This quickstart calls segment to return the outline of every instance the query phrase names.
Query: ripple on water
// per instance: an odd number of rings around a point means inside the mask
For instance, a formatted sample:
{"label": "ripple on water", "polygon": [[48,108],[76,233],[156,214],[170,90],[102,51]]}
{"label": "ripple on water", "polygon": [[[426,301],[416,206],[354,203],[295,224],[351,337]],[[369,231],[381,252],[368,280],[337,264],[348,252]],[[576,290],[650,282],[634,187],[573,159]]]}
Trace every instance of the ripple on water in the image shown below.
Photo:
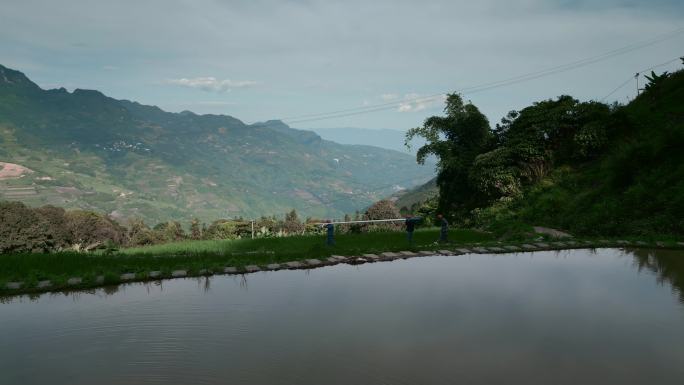
{"label": "ripple on water", "polygon": [[154,283],[131,283],[117,288],[77,294],[44,294],[29,302],[26,297],[13,299],[0,306],[3,321],[0,336],[5,346],[0,355],[0,370],[10,383],[189,384],[239,383],[244,384],[337,384],[360,383],[395,384],[452,384],[456,378],[468,383],[618,383],[671,382],[684,375],[681,363],[684,358],[684,309],[678,298],[684,272],[682,253],[601,249],[592,254],[587,250],[489,255],[440,256],[352,266],[343,264],[312,270],[287,270],[241,276],[178,279]]}

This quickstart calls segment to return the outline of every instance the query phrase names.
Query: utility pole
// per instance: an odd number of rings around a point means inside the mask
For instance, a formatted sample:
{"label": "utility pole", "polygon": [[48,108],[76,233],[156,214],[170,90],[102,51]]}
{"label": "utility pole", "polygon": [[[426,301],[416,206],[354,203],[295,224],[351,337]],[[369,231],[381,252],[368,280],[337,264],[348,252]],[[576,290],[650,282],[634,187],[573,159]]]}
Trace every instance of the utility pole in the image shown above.
{"label": "utility pole", "polygon": [[251,223],[251,238],[254,239],[254,221],[252,218]]}
{"label": "utility pole", "polygon": [[635,75],[636,83],[637,96],[639,96],[640,92],[639,85],[639,75],[638,71]]}

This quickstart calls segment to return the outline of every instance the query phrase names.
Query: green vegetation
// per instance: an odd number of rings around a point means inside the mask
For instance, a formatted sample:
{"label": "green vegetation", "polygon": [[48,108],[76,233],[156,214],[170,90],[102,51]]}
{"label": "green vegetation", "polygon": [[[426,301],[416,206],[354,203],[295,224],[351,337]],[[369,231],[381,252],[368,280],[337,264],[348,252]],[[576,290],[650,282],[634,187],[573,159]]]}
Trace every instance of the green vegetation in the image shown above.
{"label": "green vegetation", "polygon": [[412,189],[403,191],[394,195],[397,197],[395,204],[399,208],[402,214],[417,212],[426,201],[432,200],[438,196],[439,192],[436,182],[436,178],[425,184]]}
{"label": "green vegetation", "polygon": [[[651,76],[643,94],[625,106],[580,101],[565,95],[509,113],[494,129],[474,105],[464,102],[459,95],[448,95],[444,117],[429,117],[423,126],[409,131],[407,141],[418,135],[427,141],[417,154],[421,163],[431,154],[439,158],[437,179],[398,200],[403,212],[411,211],[425,217],[425,227],[438,211],[449,215],[452,224],[476,230],[451,230],[449,245],[437,245],[438,230],[429,228],[416,232],[414,250],[432,250],[459,245],[498,245],[502,240],[512,245],[540,238],[531,231],[531,225],[558,228],[590,240],[621,238],[634,241],[665,242],[658,247],[680,247],[684,226],[684,119],[684,72]],[[301,219],[293,209],[282,218],[262,217],[254,223],[255,239],[251,239],[252,222],[241,219],[218,219],[206,225],[199,214],[186,227],[177,221],[165,220],[150,228],[141,220],[132,220],[126,228],[106,216],[83,210],[68,211],[50,206],[32,209],[19,203],[0,204],[0,252],[14,252],[0,256],[0,287],[14,280],[23,281],[29,291],[41,280],[50,280],[58,287],[65,287],[68,277],[83,277],[82,287],[96,286],[95,277],[105,276],[105,282],[116,283],[121,273],[134,273],[143,280],[150,271],[161,271],[165,277],[178,268],[198,275],[202,269],[218,272],[227,266],[262,265],[338,255],[355,255],[409,249],[400,225],[338,225],[335,247],[327,248],[315,218]],[[317,136],[296,131],[276,121],[253,127],[225,118],[168,113],[121,100],[115,109],[110,98],[88,94],[123,115],[137,116],[157,128],[137,137],[143,143],[160,143],[153,156],[128,149],[128,155],[120,157],[77,144],[71,156],[59,160],[89,159],[95,170],[70,169],[72,188],[55,179],[30,182],[31,188],[14,190],[13,194],[23,195],[51,187],[81,203],[105,205],[116,211],[126,207],[132,212],[168,211],[168,217],[194,212],[218,214],[215,202],[193,194],[194,202],[212,202],[204,211],[188,201],[180,181],[211,173],[228,176],[227,187],[233,171],[240,183],[253,179],[248,196],[256,202],[279,200],[252,193],[274,181],[309,186],[296,192],[301,199],[319,202],[334,196],[321,193],[329,187],[345,196],[351,180],[327,178],[352,172],[336,170],[336,165],[285,170],[269,162],[280,156],[263,155],[264,169],[254,169],[242,159],[230,174],[224,164],[199,162],[209,170],[201,174],[196,163],[172,157],[185,151],[207,152],[191,156],[229,157],[235,143],[229,138],[217,139],[230,122],[240,140],[254,140],[267,146],[270,140],[289,143],[318,161],[339,155],[319,144],[314,157],[310,144],[321,142]],[[22,160],[41,175],[60,169],[48,161],[56,152],[29,152],[17,146],[18,141],[30,142],[36,136],[13,129],[0,130],[4,151],[24,154]],[[169,132],[159,136],[162,119],[175,119],[197,130],[202,144],[176,141]],[[128,187],[115,196],[106,181],[113,177],[124,179],[133,174],[148,198],[128,200]],[[399,217],[400,211],[389,200],[380,200],[354,218],[378,219]],[[167,199],[146,183],[170,169],[181,176],[161,180],[173,198]],[[365,169],[364,183],[382,173],[369,166],[374,160],[366,160],[356,166]],[[265,169],[283,174],[273,180],[261,178]],[[666,275],[666,266],[650,266],[645,258],[644,265]],[[62,251],[100,248],[95,254]],[[85,96],[76,92],[67,98]],[[154,165],[141,175],[138,171]],[[220,124],[217,134],[210,131]],[[240,132],[249,131],[249,139]]]}
{"label": "green vegetation", "polygon": [[[45,253],[59,251],[84,251],[105,250],[109,253],[115,252],[119,247],[129,247],[153,245],[186,240],[220,240],[250,238],[269,238],[299,235],[319,235],[324,231],[317,225],[322,219],[308,218],[302,221],[295,209],[285,214],[284,219],[273,217],[262,217],[251,221],[242,219],[218,219],[208,225],[195,218],[189,223],[188,230],[178,221],[161,222],[150,228],[143,220],[131,220],[126,227],[105,216],[95,212],[79,210],[68,211],[62,208],[47,206],[35,208],[28,207],[20,202],[0,202],[0,253]],[[401,214],[390,200],[380,200],[369,207],[364,214],[356,213],[354,220],[398,218]],[[389,223],[370,226],[365,224],[337,226],[337,231],[341,234],[402,229],[402,223]],[[351,216],[346,215],[345,220],[351,220]]]}
{"label": "green vegetation", "polygon": [[451,230],[450,235],[451,245],[437,245],[438,229],[429,228],[415,231],[413,248],[409,248],[404,232],[379,232],[356,234],[337,234],[335,247],[326,247],[323,235],[313,235],[252,239],[189,241],[126,249],[114,254],[65,252],[48,254],[36,253],[27,254],[19,253],[0,255],[0,291],[4,290],[7,282],[23,281],[26,288],[33,288],[40,280],[50,280],[56,287],[65,286],[69,277],[83,277],[83,286],[95,286],[95,278],[102,274],[109,283],[120,282],[119,275],[125,273],[137,273],[141,278],[151,271],[160,271],[167,277],[174,270],[181,269],[188,270],[190,274],[197,274],[202,269],[221,273],[226,266],[241,267],[252,264],[263,265],[315,258],[323,258],[333,255],[357,255],[390,251],[413,250],[435,250],[449,246],[493,241],[493,235],[471,230]]}
{"label": "green vegetation", "polygon": [[423,126],[409,131],[407,141],[417,135],[429,142],[418,151],[419,162],[431,153],[438,157],[438,199],[427,201],[419,210],[447,213],[455,223],[498,231],[507,230],[513,232],[531,225],[559,228],[578,235],[601,236],[632,236],[684,235],[684,104],[684,70],[673,74],[649,75],[649,82],[640,96],[625,106],[579,101],[568,96],[539,102],[521,110],[511,112],[493,130],[475,106],[465,102],[457,95],[448,95],[445,117],[430,117]]}
{"label": "green vegetation", "polygon": [[190,112],[168,113],[156,107],[110,98],[96,91],[78,89],[71,93],[63,89],[43,90],[20,72],[0,66],[0,161],[22,165],[33,171],[20,178],[0,178],[0,199],[19,200],[32,206],[47,205],[106,213],[119,220],[137,218],[153,223],[168,221],[189,221],[192,217],[208,222],[227,217],[256,217],[286,212],[292,208],[307,216],[340,216],[371,204],[392,192],[395,185],[414,186],[430,179],[434,173],[432,167],[420,167],[409,154],[367,146],[339,144],[323,140],[313,132],[294,129],[277,120],[248,125],[230,116],[198,115]]}

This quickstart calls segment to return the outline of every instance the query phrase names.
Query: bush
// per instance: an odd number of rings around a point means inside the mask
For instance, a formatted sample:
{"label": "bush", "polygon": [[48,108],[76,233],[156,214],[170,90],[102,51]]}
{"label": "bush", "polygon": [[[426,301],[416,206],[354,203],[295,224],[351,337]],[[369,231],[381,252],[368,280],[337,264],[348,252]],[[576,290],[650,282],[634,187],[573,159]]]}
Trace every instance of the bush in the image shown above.
{"label": "bush", "polygon": [[[400,212],[399,211],[392,201],[384,199],[377,202],[368,208],[364,216],[364,219],[372,220],[400,218]],[[370,230],[383,231],[391,230],[392,231],[402,229],[403,223],[401,222],[385,222],[387,223],[369,224],[361,224],[361,231],[365,232]]]}
{"label": "bush", "polygon": [[94,212],[79,210],[74,210],[66,213],[67,226],[72,236],[72,243],[80,247],[84,247],[88,248],[100,244],[104,245],[108,240],[118,244],[124,243],[126,231],[123,227],[109,218]]}
{"label": "bush", "polygon": [[53,235],[53,229],[50,228],[50,224],[33,210],[22,203],[18,202],[0,202],[0,252],[4,253],[19,252],[45,252],[53,250],[58,247],[53,240],[60,237]]}

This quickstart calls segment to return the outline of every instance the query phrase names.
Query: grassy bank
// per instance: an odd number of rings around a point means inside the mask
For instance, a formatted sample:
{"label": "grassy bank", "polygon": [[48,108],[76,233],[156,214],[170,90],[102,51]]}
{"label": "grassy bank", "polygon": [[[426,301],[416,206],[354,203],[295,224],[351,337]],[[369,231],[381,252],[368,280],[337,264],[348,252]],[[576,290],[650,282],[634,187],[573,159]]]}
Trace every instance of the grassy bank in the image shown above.
{"label": "grassy bank", "polygon": [[[210,241],[189,241],[144,247],[124,249],[112,254],[77,253],[73,252],[46,254],[0,254],[0,294],[7,295],[65,288],[76,289],[122,283],[121,274],[134,274],[131,280],[148,280],[151,272],[159,272],[159,278],[171,277],[173,271],[182,270],[191,276],[223,272],[226,267],[234,267],[239,273],[248,265],[257,265],[263,267],[269,264],[314,259],[322,260],[332,255],[357,256],[368,253],[378,254],[389,251],[454,249],[460,247],[516,245],[549,240],[543,235],[519,232],[520,236],[508,237],[503,244],[495,234],[472,230],[451,230],[449,234],[450,243],[437,244],[439,229],[433,228],[415,231],[413,247],[409,247],[404,232],[386,232],[337,235],[335,247],[326,247],[323,236],[295,236],[291,237]],[[625,241],[590,239],[575,241],[574,245],[565,245],[552,242],[542,249],[561,249],[566,247],[625,246],[684,248],[683,241],[669,237],[655,238],[640,238],[626,237]],[[5,286],[10,282],[22,282],[21,288],[12,290]],[[81,282],[69,284],[68,279],[79,276]],[[50,281],[49,287],[39,288],[40,281]]]}
{"label": "grassy bank", "polygon": [[[263,265],[315,258],[325,258],[331,255],[343,255],[347,256],[390,251],[413,250],[434,250],[446,247],[435,243],[439,234],[439,229],[422,229],[415,232],[413,247],[409,247],[404,232],[386,232],[337,235],[335,247],[326,247],[324,236],[295,236],[291,237],[209,241],[188,241],[121,250],[111,255],[68,252],[47,254],[10,254],[0,255],[0,290],[4,290],[7,282],[22,281],[24,288],[35,288],[40,281],[49,280],[53,287],[65,286],[70,277],[82,277],[82,287],[93,286],[98,276],[104,276],[105,283],[118,283],[122,273],[134,273],[142,278],[152,271],[161,271],[163,276],[168,276],[173,270],[187,270],[189,274],[197,274],[202,270],[221,271],[228,265],[239,269],[247,265]],[[493,235],[472,230],[450,230],[450,245],[494,242]]]}

